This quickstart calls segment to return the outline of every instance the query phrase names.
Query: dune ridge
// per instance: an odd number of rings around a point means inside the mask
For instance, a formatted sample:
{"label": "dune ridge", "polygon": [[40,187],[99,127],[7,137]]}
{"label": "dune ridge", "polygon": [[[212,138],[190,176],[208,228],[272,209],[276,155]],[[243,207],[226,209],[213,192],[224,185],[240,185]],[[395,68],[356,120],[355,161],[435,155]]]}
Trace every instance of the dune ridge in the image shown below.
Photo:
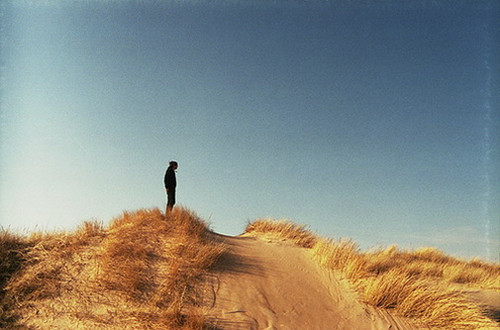
{"label": "dune ridge", "polygon": [[[99,222],[85,222],[74,232],[34,233],[27,237],[0,230],[0,328],[34,328],[46,329],[61,328],[86,329],[91,328],[120,329],[124,328],[179,329],[411,329],[428,328],[467,329],[499,329],[498,316],[499,307],[489,303],[499,297],[500,266],[478,260],[462,261],[428,248],[415,251],[403,251],[393,247],[361,253],[353,241],[326,239],[312,232],[305,227],[285,220],[259,219],[248,225],[243,235],[230,237],[211,232],[207,223],[187,208],[177,208],[166,217],[159,209],[146,209],[125,213],[111,221],[107,229]],[[423,302],[416,307],[415,300]]]}

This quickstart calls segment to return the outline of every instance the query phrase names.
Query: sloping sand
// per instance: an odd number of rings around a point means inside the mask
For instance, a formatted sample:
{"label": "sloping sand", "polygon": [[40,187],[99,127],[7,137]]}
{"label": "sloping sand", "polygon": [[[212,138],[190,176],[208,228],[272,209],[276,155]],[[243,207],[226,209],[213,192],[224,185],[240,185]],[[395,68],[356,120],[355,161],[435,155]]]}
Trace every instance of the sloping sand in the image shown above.
{"label": "sloping sand", "polygon": [[219,236],[228,248],[228,252],[220,261],[213,274],[217,281],[214,306],[206,311],[208,317],[221,329],[415,329],[402,319],[395,318],[383,311],[376,310],[359,302],[356,294],[347,282],[338,275],[322,268],[314,261],[310,250],[287,243],[242,236],[236,237]]}
{"label": "sloping sand", "polygon": [[459,287],[461,286],[457,286],[457,291],[461,292],[479,305],[484,311],[487,316],[499,323],[498,329],[500,329],[500,292],[493,290],[481,290]]}

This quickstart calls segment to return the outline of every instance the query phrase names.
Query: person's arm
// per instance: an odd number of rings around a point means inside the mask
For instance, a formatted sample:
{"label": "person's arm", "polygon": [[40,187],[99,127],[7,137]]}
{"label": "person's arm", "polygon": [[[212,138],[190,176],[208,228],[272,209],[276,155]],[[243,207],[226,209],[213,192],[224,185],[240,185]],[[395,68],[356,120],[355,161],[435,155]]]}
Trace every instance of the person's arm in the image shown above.
{"label": "person's arm", "polygon": [[168,176],[169,172],[168,174],[168,168],[167,170],[164,177],[164,185],[167,192],[168,194]]}

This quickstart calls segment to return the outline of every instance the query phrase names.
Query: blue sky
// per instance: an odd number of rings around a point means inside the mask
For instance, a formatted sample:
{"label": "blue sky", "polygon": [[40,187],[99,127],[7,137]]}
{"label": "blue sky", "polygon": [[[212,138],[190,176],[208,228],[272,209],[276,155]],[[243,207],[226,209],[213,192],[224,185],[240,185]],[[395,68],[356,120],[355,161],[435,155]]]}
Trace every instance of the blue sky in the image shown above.
{"label": "blue sky", "polygon": [[20,1],[2,2],[1,51],[2,84],[1,95],[0,225],[18,231],[73,229],[85,220],[97,219],[106,223],[125,210],[164,206],[163,174],[170,159],[179,161],[177,201],[210,222],[215,231],[233,236],[242,232],[247,222],[260,217],[285,218],[308,226],[325,237],[350,237],[364,248],[396,244],[404,248],[434,246],[456,256],[500,260],[499,102],[499,20],[500,5],[493,1],[380,1]]}

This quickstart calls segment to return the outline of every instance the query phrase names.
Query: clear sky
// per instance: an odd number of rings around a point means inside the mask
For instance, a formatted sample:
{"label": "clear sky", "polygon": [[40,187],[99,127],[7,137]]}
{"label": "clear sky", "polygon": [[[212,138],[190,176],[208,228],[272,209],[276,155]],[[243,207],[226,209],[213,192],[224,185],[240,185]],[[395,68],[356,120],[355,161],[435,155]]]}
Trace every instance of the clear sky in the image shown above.
{"label": "clear sky", "polygon": [[432,246],[459,257],[479,257],[498,262],[500,249],[499,104],[500,6],[498,1],[305,1],[297,0],[131,1],[50,1],[7,0],[1,3],[1,124],[0,223],[3,228],[25,232],[35,230],[73,229],[85,220],[101,220],[106,224],[125,210],[165,206],[163,176],[169,160],[179,161],[177,201],[210,222],[216,232],[233,235],[241,233],[248,222],[260,217],[286,218],[309,227],[323,236],[352,238],[364,249],[395,244],[405,249]]}

